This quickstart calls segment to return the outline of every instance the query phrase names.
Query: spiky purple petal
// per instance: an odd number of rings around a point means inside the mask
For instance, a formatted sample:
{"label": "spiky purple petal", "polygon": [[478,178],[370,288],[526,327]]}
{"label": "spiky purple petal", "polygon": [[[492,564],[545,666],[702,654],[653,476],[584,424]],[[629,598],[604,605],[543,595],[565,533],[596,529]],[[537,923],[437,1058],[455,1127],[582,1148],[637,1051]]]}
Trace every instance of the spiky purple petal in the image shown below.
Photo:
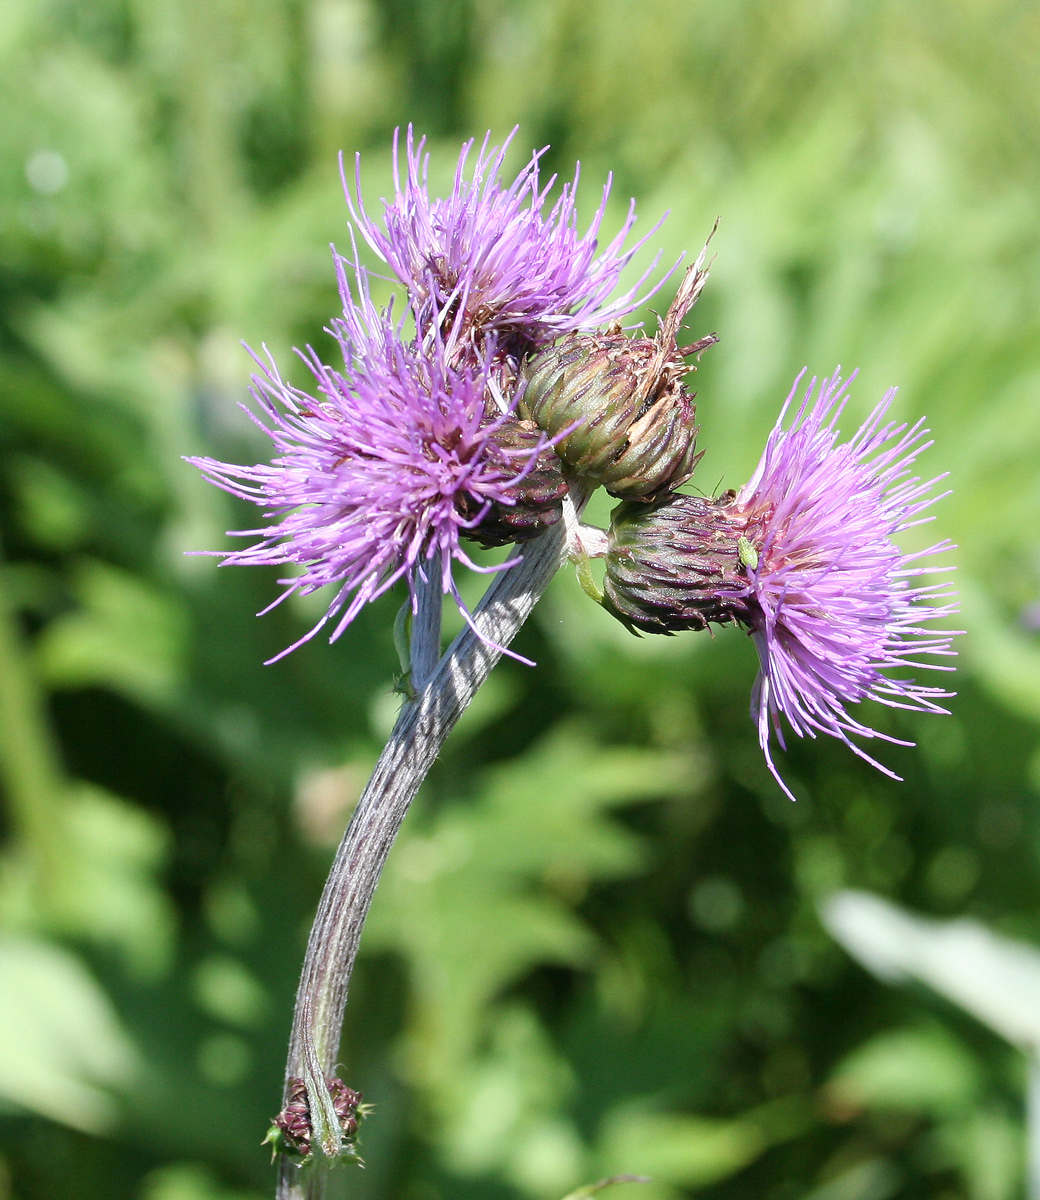
{"label": "spiky purple petal", "polygon": [[441,345],[429,353],[405,339],[389,313],[377,312],[359,275],[357,293],[334,326],[346,363],[342,373],[324,365],[312,349],[301,355],[318,385],[314,397],[284,381],[269,353],[252,382],[258,422],[277,450],[273,461],[244,467],[207,458],[191,459],[214,484],[261,507],[268,525],[235,534],[260,539],[248,548],[223,555],[225,565],[279,564],[295,568],[281,581],[286,595],[311,593],[329,584],[336,588],[326,613],[303,642],[332,620],[334,641],[364,606],[404,578],[414,593],[415,578],[438,556],[441,587],[458,599],[452,575],[453,561],[475,568],[459,540],[491,503],[511,503],[506,489],[530,467],[523,455],[505,470],[502,456],[487,452],[496,427],[485,418],[485,396],[497,386],[490,375],[493,346],[483,363],[449,366]]}
{"label": "spiky purple petal", "polygon": [[411,125],[406,132],[404,173],[402,177],[397,134],[394,143],[394,197],[383,201],[382,224],[368,215],[361,196],[359,155],[356,163],[355,198],[345,183],[348,207],[364,238],[407,289],[421,332],[439,323],[447,337],[446,323],[454,326],[461,344],[480,344],[488,334],[496,334],[502,347],[541,345],[565,333],[610,322],[634,310],[648,297],[637,294],[657,260],[635,286],[610,301],[621,273],[646,239],[623,249],[634,220],[634,201],[619,233],[600,251],[598,239],[610,189],[609,177],[600,204],[585,234],[579,234],[575,206],[578,172],[549,210],[545,207],[556,176],[543,183],[538,170],[543,150],[536,152],[512,183],[504,186],[499,176],[514,129],[501,147],[491,145],[487,134],[471,168],[466,166],[474,141],[462,147],[451,194],[445,199],[429,197],[424,139],[415,142]]}

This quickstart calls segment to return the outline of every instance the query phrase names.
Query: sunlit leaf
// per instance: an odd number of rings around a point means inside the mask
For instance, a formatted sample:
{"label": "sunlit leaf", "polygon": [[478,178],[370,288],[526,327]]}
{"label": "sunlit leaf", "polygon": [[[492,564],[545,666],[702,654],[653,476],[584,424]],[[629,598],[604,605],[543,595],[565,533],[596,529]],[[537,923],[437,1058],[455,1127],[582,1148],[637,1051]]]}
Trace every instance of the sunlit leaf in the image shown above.
{"label": "sunlit leaf", "polygon": [[1015,1044],[1031,1051],[1040,1043],[1040,948],[999,935],[976,920],[940,921],[919,917],[881,898],[866,893],[842,892],[831,898],[821,910],[827,927],[864,965],[889,982],[914,979],[927,984]]}
{"label": "sunlit leaf", "polygon": [[98,1134],[112,1130],[120,1117],[116,1093],[124,1091],[133,1078],[138,1058],[108,999],[83,963],[74,954],[39,940],[5,934],[0,937],[0,1092],[5,1100],[82,1131]]}

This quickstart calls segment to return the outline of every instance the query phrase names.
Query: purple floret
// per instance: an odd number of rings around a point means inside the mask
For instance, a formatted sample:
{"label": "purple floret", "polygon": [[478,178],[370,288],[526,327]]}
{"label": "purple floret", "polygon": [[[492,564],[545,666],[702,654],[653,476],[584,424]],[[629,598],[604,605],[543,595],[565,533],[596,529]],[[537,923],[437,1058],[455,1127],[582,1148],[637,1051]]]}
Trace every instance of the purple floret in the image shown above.
{"label": "purple floret", "polygon": [[451,195],[445,199],[430,199],[427,183],[428,155],[424,155],[425,138],[415,143],[411,125],[406,132],[405,176],[402,180],[396,134],[394,144],[394,197],[383,202],[382,224],[367,214],[361,198],[359,157],[356,166],[356,200],[344,182],[350,211],[366,241],[406,288],[421,332],[439,323],[446,338],[452,325],[459,345],[481,347],[487,334],[496,334],[500,348],[511,353],[542,345],[570,331],[602,325],[633,311],[648,297],[637,294],[657,260],[635,286],[609,301],[621,273],[646,238],[626,250],[623,245],[634,223],[634,201],[619,233],[598,253],[598,238],[610,188],[609,178],[590,226],[583,235],[578,232],[575,206],[578,172],[548,212],[544,210],[556,176],[543,183],[539,174],[540,150],[508,187],[501,184],[500,173],[514,130],[502,147],[490,146],[488,134],[470,169],[466,166],[474,141],[462,147]]}
{"label": "purple floret", "polygon": [[849,739],[851,735],[911,745],[876,731],[850,716],[846,706],[870,697],[893,707],[945,713],[939,702],[953,693],[886,674],[891,669],[920,668],[953,669],[925,658],[952,656],[952,633],[922,628],[922,623],[944,618],[956,611],[946,584],[916,586],[912,580],[937,568],[918,564],[953,547],[947,540],[905,555],[892,540],[895,535],[926,520],[921,514],[940,497],[932,489],[943,476],[924,482],[909,472],[918,454],[930,445],[921,421],[912,426],[883,421],[896,390],[888,392],[850,442],[839,444],[836,423],[845,404],[847,384],[837,374],[823,382],[815,402],[813,378],[789,429],[782,425],[803,376],[799,376],[771,434],[753,479],[738,493],[732,508],[747,522],[750,623],[762,665],[752,698],[752,713],[769,769],[789,797],[769,752],[772,731],[784,746],[779,719],[781,713],[797,736],[833,735],[888,776],[898,778]]}
{"label": "purple floret", "polygon": [[[252,392],[260,413],[254,419],[271,439],[277,453],[271,462],[244,467],[207,458],[191,459],[214,484],[263,508],[268,525],[232,534],[260,539],[253,547],[223,555],[225,565],[287,565],[298,569],[280,581],[285,589],[275,604],[295,592],[306,595],[328,584],[337,587],[325,615],[305,637],[275,657],[280,658],[335,620],[330,640],[335,640],[364,606],[404,578],[414,595],[417,574],[426,575],[434,556],[442,590],[460,599],[451,573],[454,560],[482,571],[465,554],[459,538],[477,523],[491,502],[511,503],[506,489],[530,468],[531,454],[520,455],[504,470],[502,453],[488,452],[497,423],[486,418],[485,399],[498,393],[490,366],[493,344],[483,362],[451,367],[441,344],[426,352],[405,339],[390,313],[377,312],[359,275],[358,298],[346,304],[343,319],[334,323],[346,367],[341,373],[323,364],[312,349],[301,355],[318,384],[315,397],[284,382],[269,354],[254,377]],[[340,259],[341,285],[347,287]]]}

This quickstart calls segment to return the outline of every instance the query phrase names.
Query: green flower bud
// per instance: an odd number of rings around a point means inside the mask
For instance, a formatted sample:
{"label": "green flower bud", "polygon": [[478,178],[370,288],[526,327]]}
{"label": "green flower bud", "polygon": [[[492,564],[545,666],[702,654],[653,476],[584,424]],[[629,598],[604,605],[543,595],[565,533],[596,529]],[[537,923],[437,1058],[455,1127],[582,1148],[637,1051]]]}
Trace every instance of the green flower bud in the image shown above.
{"label": "green flower bud", "polygon": [[680,381],[692,369],[685,356],[702,351],[716,340],[714,334],[681,349],[675,339],[681,321],[696,299],[707,277],[700,260],[689,271],[656,337],[628,338],[617,324],[604,333],[571,335],[531,358],[524,367],[525,385],[521,405],[539,427],[553,438],[556,452],[576,473],[603,485],[610,494],[623,498],[649,500],[688,481],[698,461],[694,397]]}
{"label": "green flower bud", "polygon": [[[500,546],[531,539],[558,522],[562,515],[562,501],[567,492],[562,463],[551,447],[544,446],[521,479],[506,490],[514,503],[495,502],[487,510],[476,527],[463,531],[464,535],[486,547]],[[516,475],[528,464],[528,455],[535,452],[544,435],[532,421],[511,415],[503,419],[499,417],[489,418],[499,422],[493,434],[491,454],[498,459],[507,474]],[[458,503],[465,516],[476,517],[480,511],[476,500],[463,496]]]}
{"label": "green flower bud", "polygon": [[631,628],[648,632],[669,634],[685,630],[703,630],[711,623],[724,624],[748,618],[746,597],[750,557],[755,553],[746,537],[746,523],[731,509],[732,491],[716,499],[674,494],[657,504],[623,503],[612,514],[605,565],[604,607]]}

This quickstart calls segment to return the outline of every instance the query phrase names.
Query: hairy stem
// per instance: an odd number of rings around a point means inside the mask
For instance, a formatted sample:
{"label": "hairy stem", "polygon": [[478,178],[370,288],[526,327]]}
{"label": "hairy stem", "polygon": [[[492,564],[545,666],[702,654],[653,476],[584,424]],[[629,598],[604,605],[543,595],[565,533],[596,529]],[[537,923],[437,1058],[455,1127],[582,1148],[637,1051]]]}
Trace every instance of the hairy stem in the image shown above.
{"label": "hairy stem", "polygon": [[[429,677],[424,678],[434,636],[439,640],[439,625],[432,613],[440,604],[438,579],[422,585],[413,633],[413,654],[418,661],[415,698],[405,703],[336,854],[312,928],[298,991],[285,1080],[304,1079],[313,1120],[330,1109],[325,1077],[335,1074],[341,1028],[350,980],[362,930],[383,865],[410,804],[450,732],[566,558],[568,541],[575,531],[583,497],[579,495],[565,502],[565,520],[522,548],[519,563],[496,576],[472,618],[481,636],[468,626],[456,638]],[[321,1200],[330,1159],[320,1152],[322,1139],[316,1138],[314,1161],[302,1170],[282,1155],[277,1200]]]}

